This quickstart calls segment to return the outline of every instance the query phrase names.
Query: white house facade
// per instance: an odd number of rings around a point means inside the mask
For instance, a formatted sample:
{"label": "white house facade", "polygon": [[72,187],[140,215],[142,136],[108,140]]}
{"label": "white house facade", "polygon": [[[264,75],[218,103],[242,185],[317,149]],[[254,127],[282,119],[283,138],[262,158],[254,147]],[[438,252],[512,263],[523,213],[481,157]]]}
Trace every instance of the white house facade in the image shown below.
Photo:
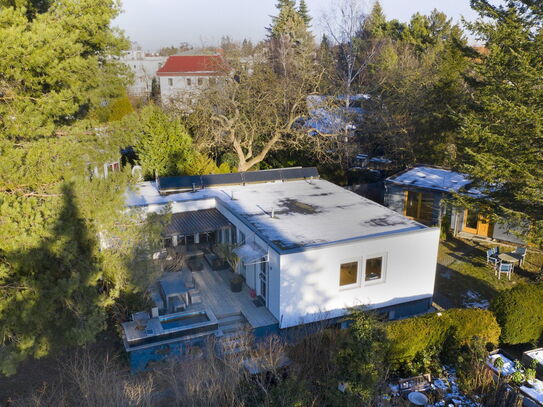
{"label": "white house facade", "polygon": [[224,61],[220,54],[214,55],[176,55],[168,57],[166,63],[156,72],[159,79],[161,99],[163,103],[170,103],[173,101],[183,101],[188,104],[203,90],[218,83],[224,76]]}
{"label": "white house facade", "polygon": [[127,89],[130,95],[141,97],[149,97],[152,90],[153,79],[157,78],[157,72],[164,64],[167,58],[164,56],[146,56],[145,52],[140,50],[132,50],[125,53],[121,59],[122,62],[130,68],[134,75],[134,81]]}
{"label": "white house facade", "polygon": [[[434,287],[439,235],[439,229],[428,227],[318,177],[316,170],[296,168],[245,173],[195,177],[170,177],[139,184],[138,189],[128,193],[126,205],[152,212],[162,211],[166,204],[171,205],[172,217],[183,215],[183,223],[192,214],[191,224],[220,215],[228,222],[222,221],[220,230],[211,236],[218,241],[233,244],[240,261],[235,273],[240,274],[250,292],[259,299],[279,329],[341,317],[352,307],[363,306],[380,311],[385,318],[393,319],[426,311],[431,305]],[[179,234],[168,237],[168,245],[198,243],[212,235],[191,232],[190,236]]]}

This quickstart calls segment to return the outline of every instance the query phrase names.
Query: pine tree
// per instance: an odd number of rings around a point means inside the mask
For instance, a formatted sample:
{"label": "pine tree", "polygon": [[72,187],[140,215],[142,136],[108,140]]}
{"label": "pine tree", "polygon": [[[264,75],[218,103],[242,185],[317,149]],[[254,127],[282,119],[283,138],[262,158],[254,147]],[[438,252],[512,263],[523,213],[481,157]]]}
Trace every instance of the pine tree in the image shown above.
{"label": "pine tree", "polygon": [[386,30],[387,22],[381,5],[379,1],[376,1],[373,6],[371,11],[364,22],[363,26],[363,30],[367,31],[369,35],[373,38],[382,38],[386,34]]}
{"label": "pine tree", "polygon": [[[111,256],[100,250],[97,233],[107,231],[119,237],[125,232],[117,224],[135,224],[133,219],[125,221],[123,194],[129,182],[128,174],[116,173],[105,179],[90,179],[89,167],[103,168],[104,163],[118,158],[121,139],[86,120],[92,108],[123,95],[126,69],[115,59],[129,43],[110,26],[110,21],[120,12],[114,0],[15,1],[0,0],[0,110],[0,237],[0,287],[0,373],[13,374],[19,361],[29,356],[41,357],[56,349],[90,342],[105,326],[106,310],[126,287],[129,280],[126,257],[131,248],[126,247]],[[137,236],[129,226],[131,236]]]}
{"label": "pine tree", "polygon": [[307,65],[307,60],[313,49],[313,38],[303,18],[295,8],[295,3],[290,1],[282,1],[278,3],[279,10],[279,14],[272,18],[272,24],[268,29],[269,32],[268,39],[270,46],[270,60],[276,72],[283,76],[288,76],[296,70],[296,66]]}
{"label": "pine tree", "polygon": [[305,0],[300,0],[299,6],[298,8],[298,12],[304,21],[307,27],[310,27],[310,24],[312,19],[309,14],[309,10],[308,8]]}
{"label": "pine tree", "polygon": [[493,6],[482,0],[473,0],[472,5],[481,17],[485,18],[469,25],[470,29],[485,42],[485,51],[475,55],[471,54],[473,74],[470,80],[474,87],[473,104],[470,112],[462,117],[462,153],[460,157],[463,169],[469,173],[482,193],[479,198],[471,201],[472,205],[487,213],[508,221],[530,232],[524,238],[543,246],[543,89],[541,85],[543,70],[543,4],[527,0],[511,0],[504,6]]}
{"label": "pine tree", "polygon": [[186,130],[177,119],[171,118],[161,109],[151,105],[145,109],[141,114],[143,125],[142,131],[138,138],[136,145],[139,159],[146,177],[153,180],[157,176],[167,176],[183,174],[188,167],[194,155],[192,140]]}

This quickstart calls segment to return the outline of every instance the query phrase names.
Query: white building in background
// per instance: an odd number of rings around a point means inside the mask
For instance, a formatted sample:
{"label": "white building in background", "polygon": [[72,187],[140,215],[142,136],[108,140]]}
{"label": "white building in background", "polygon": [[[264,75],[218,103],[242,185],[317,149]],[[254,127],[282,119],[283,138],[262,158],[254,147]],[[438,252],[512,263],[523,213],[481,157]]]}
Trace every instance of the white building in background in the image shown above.
{"label": "white building in background", "polygon": [[161,99],[163,103],[169,103],[173,100],[182,100],[185,104],[189,104],[203,89],[216,84],[226,75],[224,67],[225,65],[222,55],[218,54],[212,55],[176,55],[168,57],[164,65],[156,72],[159,79]]}
{"label": "white building in background", "polygon": [[[158,212],[170,203],[175,227],[165,246],[192,245],[207,241],[232,244],[241,261],[235,273],[240,274],[251,293],[259,298],[268,313],[267,325],[282,329],[343,316],[350,307],[363,306],[377,310],[386,318],[393,319],[424,312],[430,308],[433,296],[439,238],[439,229],[428,227],[327,181],[319,179],[316,169],[293,168],[220,175],[158,178],[158,182],[140,182],[138,189],[127,194],[127,206],[143,208],[146,212]],[[201,227],[203,233],[194,233],[196,227]]]}
{"label": "white building in background", "polygon": [[121,60],[124,63],[130,68],[134,75],[134,82],[128,88],[128,93],[131,95],[141,97],[148,97],[151,93],[153,79],[157,78],[156,73],[164,64],[168,57],[164,56],[150,56],[141,50],[130,50],[124,54]]}

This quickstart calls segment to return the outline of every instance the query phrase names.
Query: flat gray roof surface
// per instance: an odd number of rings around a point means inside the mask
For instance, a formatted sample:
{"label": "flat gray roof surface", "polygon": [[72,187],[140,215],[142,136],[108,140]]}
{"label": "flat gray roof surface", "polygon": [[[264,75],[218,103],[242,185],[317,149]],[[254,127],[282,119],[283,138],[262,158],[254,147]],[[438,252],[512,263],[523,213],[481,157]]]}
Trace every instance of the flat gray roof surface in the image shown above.
{"label": "flat gray roof surface", "polygon": [[127,198],[127,206],[142,206],[211,198],[221,202],[232,213],[256,230],[259,236],[280,250],[290,250],[344,241],[426,229],[426,227],[374,202],[327,181],[318,179],[310,181],[293,181],[231,186],[160,196],[153,181],[138,184],[138,191],[128,191]]}

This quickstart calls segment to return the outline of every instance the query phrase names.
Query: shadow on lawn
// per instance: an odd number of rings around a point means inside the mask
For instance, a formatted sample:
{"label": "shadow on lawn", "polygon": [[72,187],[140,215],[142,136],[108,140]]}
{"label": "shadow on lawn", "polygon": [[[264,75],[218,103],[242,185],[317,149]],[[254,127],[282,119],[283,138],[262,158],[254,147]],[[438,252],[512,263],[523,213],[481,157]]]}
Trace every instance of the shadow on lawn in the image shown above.
{"label": "shadow on lawn", "polygon": [[[490,301],[498,294],[499,290],[489,282],[475,276],[460,272],[449,267],[438,265],[437,270],[435,286],[434,302],[446,309],[466,306],[465,302],[467,298],[467,293],[471,292],[478,295],[480,299]],[[493,271],[489,268],[488,273],[493,275]]]}

